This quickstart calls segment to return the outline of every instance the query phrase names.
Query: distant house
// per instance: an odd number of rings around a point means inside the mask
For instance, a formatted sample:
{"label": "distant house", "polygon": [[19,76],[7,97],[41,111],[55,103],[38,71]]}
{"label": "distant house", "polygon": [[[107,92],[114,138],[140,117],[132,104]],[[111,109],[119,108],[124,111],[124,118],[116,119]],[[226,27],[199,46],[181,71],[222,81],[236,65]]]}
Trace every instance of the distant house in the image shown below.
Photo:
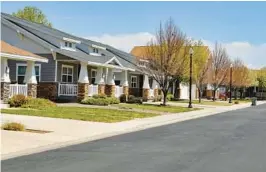
{"label": "distant house", "polygon": [[[178,86],[177,83],[174,83],[171,87],[169,91],[169,93],[175,94],[175,91],[178,90],[179,90],[179,93],[177,94],[179,99],[189,99],[189,84],[184,82],[180,82]],[[139,66],[145,66],[145,63],[148,63],[148,61],[146,57],[145,58],[145,54],[147,47],[145,46],[136,46],[131,50],[131,54],[135,56],[138,60]],[[192,99],[194,99],[198,98],[198,94],[196,90],[196,86],[194,83],[192,86]],[[150,81],[150,85],[152,85],[151,83]]]}
{"label": "distant house", "polygon": [[[10,14],[1,13],[1,39],[9,44],[33,53],[41,57],[49,60],[47,64],[42,61],[36,61],[32,63],[36,71],[35,75],[38,89],[37,93],[37,97],[41,97],[48,98],[52,100],[61,99],[82,99],[87,96],[91,96],[95,94],[104,94],[118,97],[122,94],[131,94],[139,97],[143,96],[143,90],[149,89],[149,98],[154,97],[153,89],[147,87],[147,76],[138,70],[138,65],[136,57],[130,54],[114,48],[108,45],[86,39],[69,34],[59,30],[11,16]],[[14,60],[7,60],[7,65],[10,70],[10,82],[13,84],[26,84],[25,77],[26,77],[25,68],[26,62],[20,59]]]}

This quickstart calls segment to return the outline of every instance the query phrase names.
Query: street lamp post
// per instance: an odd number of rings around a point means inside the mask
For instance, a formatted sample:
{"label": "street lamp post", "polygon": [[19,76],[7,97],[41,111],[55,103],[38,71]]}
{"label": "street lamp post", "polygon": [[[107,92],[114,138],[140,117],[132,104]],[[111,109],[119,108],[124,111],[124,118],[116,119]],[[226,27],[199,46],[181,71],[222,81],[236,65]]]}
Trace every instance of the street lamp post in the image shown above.
{"label": "street lamp post", "polygon": [[233,66],[231,63],[230,68],[230,94],[229,103],[232,103],[232,70]]}
{"label": "street lamp post", "polygon": [[188,108],[192,108],[192,62],[193,50],[191,47],[189,51],[190,57],[190,74],[189,89],[189,103]]}

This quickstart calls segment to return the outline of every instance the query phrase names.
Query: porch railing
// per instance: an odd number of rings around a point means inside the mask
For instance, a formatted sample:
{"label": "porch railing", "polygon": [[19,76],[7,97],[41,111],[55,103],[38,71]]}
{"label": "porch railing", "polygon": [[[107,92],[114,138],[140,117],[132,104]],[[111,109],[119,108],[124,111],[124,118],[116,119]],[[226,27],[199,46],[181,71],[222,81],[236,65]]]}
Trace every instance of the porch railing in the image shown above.
{"label": "porch railing", "polygon": [[98,94],[98,85],[95,85],[91,84],[90,86],[89,84],[88,95],[88,96],[92,96],[96,94]]}
{"label": "porch railing", "polygon": [[15,95],[21,94],[25,96],[27,96],[27,90],[28,92],[27,85],[28,84],[10,84],[10,92],[9,97],[11,97]]}
{"label": "porch railing", "polygon": [[117,98],[121,96],[123,93],[123,87],[119,86],[115,86],[115,97],[117,97]]}
{"label": "porch railing", "polygon": [[154,97],[154,89],[150,89],[149,92],[149,97],[152,98]]}
{"label": "porch railing", "polygon": [[77,96],[78,89],[78,85],[76,84],[65,84],[59,83],[58,92],[58,96]]}

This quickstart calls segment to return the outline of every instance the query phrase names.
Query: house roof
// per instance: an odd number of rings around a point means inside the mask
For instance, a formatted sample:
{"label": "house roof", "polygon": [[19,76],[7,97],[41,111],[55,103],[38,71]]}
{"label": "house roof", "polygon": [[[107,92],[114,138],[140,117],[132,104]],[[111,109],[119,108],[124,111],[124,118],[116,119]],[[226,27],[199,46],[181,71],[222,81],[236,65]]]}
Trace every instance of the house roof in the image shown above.
{"label": "house roof", "polygon": [[[32,22],[9,15],[10,14],[1,13],[1,17],[4,23],[12,26],[13,27],[18,27],[16,28],[23,31],[27,34],[33,37],[38,40],[41,44],[49,49],[51,49],[56,52],[70,57],[81,61],[85,61],[99,63],[104,63],[108,61],[115,56],[119,61],[123,67],[128,68],[135,70],[136,68],[136,63],[135,57],[130,54],[114,48],[114,47],[90,40],[72,35],[50,27],[40,24]],[[71,51],[65,50],[60,48],[59,42],[55,42],[53,38],[55,38],[63,40],[64,37],[71,39],[80,41],[84,44],[88,46],[97,45],[95,46],[100,46],[105,48],[104,52],[105,56],[94,56],[89,54],[88,48],[85,50],[78,46],[76,47],[76,51]]]}
{"label": "house roof", "polygon": [[48,62],[48,59],[45,58],[37,55],[30,52],[17,47],[13,46],[9,44],[4,41],[1,40],[1,56],[4,56],[15,59],[26,60],[35,61]]}

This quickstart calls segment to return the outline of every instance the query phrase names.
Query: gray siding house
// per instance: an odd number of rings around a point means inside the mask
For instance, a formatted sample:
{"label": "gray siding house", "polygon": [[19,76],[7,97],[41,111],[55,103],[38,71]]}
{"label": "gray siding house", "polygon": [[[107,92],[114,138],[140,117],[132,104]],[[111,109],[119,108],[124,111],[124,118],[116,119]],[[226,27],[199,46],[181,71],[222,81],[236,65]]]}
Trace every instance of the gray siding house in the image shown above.
{"label": "gray siding house", "polygon": [[[153,98],[158,91],[153,91],[158,89],[158,84],[154,81],[149,83],[149,77],[138,70],[138,62],[135,56],[112,47],[108,45],[78,37],[43,25],[17,18],[5,13],[1,13],[1,30],[2,40],[13,46],[15,46],[31,52],[35,54],[48,59],[48,63],[39,62],[35,62],[35,73],[38,84],[37,89],[37,97],[48,98],[52,100],[61,99],[83,99],[84,97],[102,93],[118,97],[122,94],[127,94],[138,96],[144,96],[143,92],[147,91],[146,98]],[[8,60],[8,66],[10,70],[10,79],[12,84],[24,84],[26,70],[25,61],[13,60]]]}

